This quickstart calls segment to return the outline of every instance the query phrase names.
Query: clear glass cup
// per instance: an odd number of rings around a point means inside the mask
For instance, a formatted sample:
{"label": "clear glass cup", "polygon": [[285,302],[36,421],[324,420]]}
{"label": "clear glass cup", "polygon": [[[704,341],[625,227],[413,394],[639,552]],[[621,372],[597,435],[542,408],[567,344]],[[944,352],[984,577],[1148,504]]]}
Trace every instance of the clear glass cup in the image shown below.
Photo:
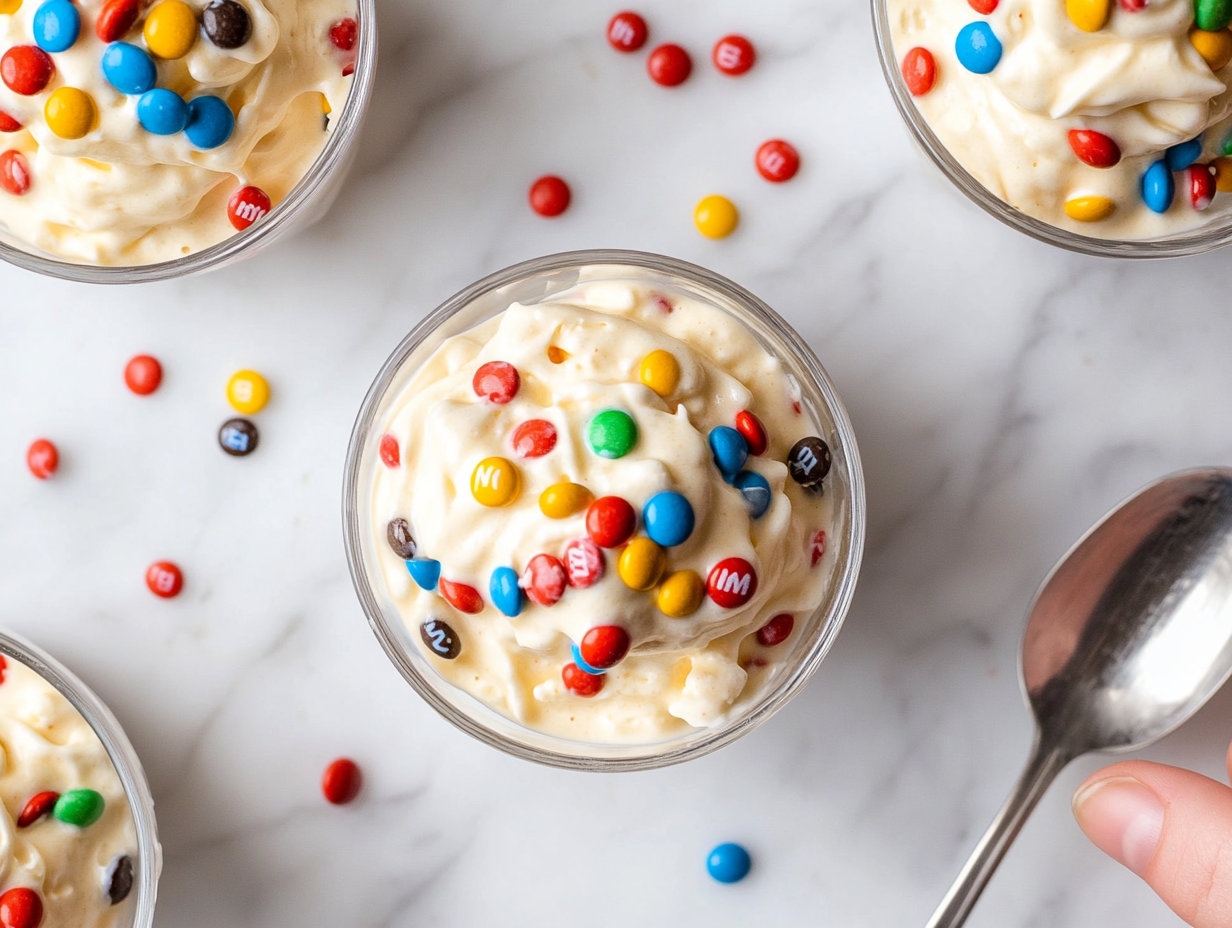
{"label": "clear glass cup", "polygon": [[1201,253],[1232,243],[1232,212],[1212,214],[1207,225],[1152,239],[1119,240],[1082,235],[1047,223],[1021,212],[987,189],[962,166],[935,134],[917,108],[901,74],[899,56],[893,45],[887,0],[871,0],[873,26],[882,70],[897,108],[919,148],[961,192],[983,209],[1006,224],[1036,239],[1071,251],[1094,256],[1132,258],[1166,258]]}
{"label": "clear glass cup", "polygon": [[137,840],[133,889],[135,896],[131,928],[152,928],[158,883],[162,865],[162,855],[157,833],[153,799],[140,760],[116,718],[98,696],[68,669],[44,651],[11,631],[0,629],[0,653],[18,661],[39,675],[60,692],[85,719],[97,735],[108,754],[122,785],[132,814]]}
{"label": "clear glass cup", "polygon": [[145,265],[105,266],[72,262],[31,249],[0,233],[0,259],[28,270],[63,279],[89,283],[108,284],[144,283],[197,274],[249,258],[289,233],[305,228],[324,216],[341,188],[356,155],[359,135],[373,91],[377,60],[377,24],[374,0],[357,0],[358,41],[354,75],[348,98],[340,113],[330,115],[337,122],[319,157],[290,193],[257,223],[212,246],[177,259]]}
{"label": "clear glass cup", "polygon": [[[348,449],[344,478],[343,513],[345,543],[351,576],[369,623],[391,661],[416,691],[448,721],[487,744],[522,758],[562,768],[613,771],[657,768],[702,756],[744,735],[780,709],[810,679],[834,641],[850,604],[862,555],[866,518],[863,476],[852,427],[833,384],[807,343],[760,299],[716,273],[672,258],[630,251],[598,250],[571,252],[539,258],[502,270],[465,288],[428,314],[405,338],[382,367],[361,406]],[[372,523],[371,488],[378,461],[377,449],[386,411],[418,367],[448,338],[466,331],[517,303],[545,302],[576,284],[580,269],[600,266],[605,272],[598,279],[629,281],[688,296],[719,308],[746,325],[800,386],[803,402],[816,421],[835,424],[824,437],[832,449],[833,464],[825,491],[837,495],[835,532],[829,542],[838,562],[829,588],[815,612],[798,626],[804,633],[792,636],[786,671],[742,715],[715,729],[696,730],[666,741],[644,744],[602,744],[569,740],[534,731],[502,715],[440,677],[420,651],[394,604],[385,593],[374,546],[385,531]]]}

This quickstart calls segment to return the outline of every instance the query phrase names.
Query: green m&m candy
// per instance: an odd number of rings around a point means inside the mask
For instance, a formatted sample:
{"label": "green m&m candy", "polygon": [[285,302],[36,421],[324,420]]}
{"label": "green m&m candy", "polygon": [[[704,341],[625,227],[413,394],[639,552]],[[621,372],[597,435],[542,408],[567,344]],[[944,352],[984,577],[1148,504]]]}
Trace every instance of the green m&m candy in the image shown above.
{"label": "green m&m candy", "polygon": [[82,828],[89,826],[98,820],[103,813],[105,804],[103,796],[92,789],[77,789],[64,792],[57,801],[53,810],[54,817],[60,821]]}
{"label": "green m&m candy", "polygon": [[626,412],[615,409],[609,409],[598,413],[591,419],[587,429],[587,440],[592,451],[601,457],[613,459],[622,457],[631,451],[638,439],[638,428],[632,417]]}
{"label": "green m&m candy", "polygon": [[1218,31],[1228,26],[1232,21],[1232,0],[1195,0],[1194,6],[1195,18],[1195,24],[1198,29],[1206,31]]}

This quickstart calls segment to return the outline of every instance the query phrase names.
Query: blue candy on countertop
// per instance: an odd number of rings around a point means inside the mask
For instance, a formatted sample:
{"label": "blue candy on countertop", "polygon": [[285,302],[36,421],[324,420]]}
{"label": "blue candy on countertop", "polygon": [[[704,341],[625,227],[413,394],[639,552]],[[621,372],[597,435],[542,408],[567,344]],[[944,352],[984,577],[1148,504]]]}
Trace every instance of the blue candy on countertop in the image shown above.
{"label": "blue candy on countertop", "polygon": [[102,70],[105,78],[118,91],[127,95],[141,95],[154,88],[157,80],[157,67],[149,54],[139,47],[123,42],[112,42],[105,50],[102,57]]}
{"label": "blue candy on countertop", "polygon": [[491,575],[489,588],[491,601],[503,614],[509,617],[515,617],[520,614],[523,606],[523,594],[517,573],[510,567],[504,566],[495,569]]}
{"label": "blue candy on countertop", "polygon": [[715,464],[728,483],[742,468],[748,457],[748,445],[746,439],[736,429],[725,426],[718,426],[709,432],[708,441]]}
{"label": "blue candy on countertop", "polygon": [[672,547],[683,543],[692,533],[695,526],[695,513],[689,501],[681,494],[670,491],[663,491],[652,496],[643,508],[643,521],[648,537],[657,544],[663,547]]}
{"label": "blue candy on countertop", "polygon": [[741,492],[750,511],[752,519],[760,519],[769,508],[771,503],[771,490],[768,481],[761,474],[751,471],[741,471],[733,481],[733,485]]}
{"label": "blue candy on countertop", "polygon": [[436,589],[441,573],[441,565],[439,561],[423,558],[404,561],[412,578],[423,590],[431,591]]}
{"label": "blue candy on countertop", "polygon": [[983,21],[976,21],[965,26],[958,34],[955,45],[955,51],[960,63],[968,70],[977,74],[986,74],[994,70],[1001,58],[1003,49],[1001,43],[988,23]]}
{"label": "blue candy on countertop", "polygon": [[1157,213],[1165,213],[1171,205],[1175,194],[1175,182],[1167,163],[1163,158],[1151,164],[1141,179],[1140,191],[1143,201],[1148,208]]}
{"label": "blue candy on countertop", "polygon": [[742,880],[751,869],[751,858],[747,850],[739,844],[725,843],[717,846],[710,853],[707,859],[707,868],[710,875],[717,881],[730,884]]}
{"label": "blue candy on countertop", "polygon": [[217,148],[229,140],[235,128],[235,118],[228,104],[219,97],[207,95],[195,98],[189,102],[189,119],[184,131],[189,140],[197,149],[206,150]]}
{"label": "blue candy on countertop", "polygon": [[143,94],[137,103],[137,116],[142,127],[152,134],[161,135],[173,135],[183,131],[187,124],[189,115],[188,104],[177,94],[164,88],[155,88]]}
{"label": "blue candy on countertop", "polygon": [[1203,144],[1201,135],[1195,138],[1175,145],[1167,149],[1165,155],[1167,166],[1170,171],[1180,171],[1192,165],[1201,157]]}
{"label": "blue candy on countertop", "polygon": [[68,0],[47,0],[36,9],[32,24],[32,29],[36,44],[44,51],[54,53],[66,51],[76,43],[80,32],[80,15],[76,7]]}
{"label": "blue candy on countertop", "polygon": [[586,673],[596,676],[602,675],[608,672],[604,669],[596,668],[587,663],[582,657],[579,646],[576,642],[571,642],[571,648],[573,661],[579,669]]}

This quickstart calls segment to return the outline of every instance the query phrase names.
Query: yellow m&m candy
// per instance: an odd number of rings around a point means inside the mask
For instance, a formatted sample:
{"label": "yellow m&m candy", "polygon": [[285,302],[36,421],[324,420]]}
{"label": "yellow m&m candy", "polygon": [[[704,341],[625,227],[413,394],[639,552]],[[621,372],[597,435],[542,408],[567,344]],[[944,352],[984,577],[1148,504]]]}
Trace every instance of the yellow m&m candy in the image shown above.
{"label": "yellow m&m candy", "polygon": [[642,360],[639,372],[641,382],[659,395],[665,397],[673,393],[678,385],[680,377],[680,366],[675,356],[666,350],[659,349],[651,352]]}
{"label": "yellow m&m candy", "polygon": [[143,33],[147,47],[152,54],[163,59],[177,59],[186,56],[195,43],[198,32],[197,16],[193,9],[181,0],[164,0],[153,7],[147,16]]}
{"label": "yellow m&m candy", "polygon": [[738,225],[739,217],[736,207],[728,198],[718,195],[712,195],[706,197],[699,202],[694,212],[694,222],[699,232],[706,237],[714,239],[724,238],[731,234]]}
{"label": "yellow m&m candy", "polygon": [[1074,220],[1085,222],[1094,222],[1101,221],[1109,217],[1115,210],[1115,202],[1109,198],[1105,197],[1092,195],[1075,197],[1065,202],[1064,208],[1067,215]]}
{"label": "yellow m&m candy", "polygon": [[252,370],[241,370],[232,375],[227,385],[226,392],[228,402],[238,412],[248,415],[255,414],[264,408],[269,401],[270,391],[268,383],[262,375]]}
{"label": "yellow m&m candy", "polygon": [[630,541],[619,557],[617,568],[619,576],[626,585],[635,590],[649,590],[657,583],[666,566],[666,555],[663,549],[649,538],[639,537]]}
{"label": "yellow m&m candy", "polygon": [[52,93],[45,106],[44,116],[49,128],[59,137],[72,140],[82,138],[92,130],[97,120],[97,109],[93,99],[87,92],[71,87],[62,87]]}
{"label": "yellow m&m candy", "polygon": [[1189,31],[1189,40],[1213,71],[1222,70],[1232,59],[1232,33],[1227,28],[1214,31],[1201,30],[1196,28]]}
{"label": "yellow m&m candy", "polygon": [[1066,0],[1066,12],[1070,19],[1077,28],[1086,32],[1096,32],[1102,29],[1107,23],[1111,15],[1112,7],[1112,0]]}
{"label": "yellow m&m candy", "polygon": [[1211,166],[1215,173],[1215,177],[1216,189],[1221,192],[1228,192],[1232,191],[1232,157],[1218,157],[1211,162]]}
{"label": "yellow m&m candy", "polygon": [[660,586],[657,596],[657,604],[661,612],[670,617],[685,617],[692,614],[700,607],[705,591],[705,585],[699,574],[691,570],[682,570],[672,573]]}
{"label": "yellow m&m candy", "polygon": [[477,464],[471,476],[471,490],[474,497],[481,505],[495,508],[507,505],[516,499],[520,490],[520,474],[515,465],[509,460],[499,457],[490,457],[482,460]]}
{"label": "yellow m&m candy", "polygon": [[566,481],[548,487],[539,497],[539,506],[544,515],[553,519],[563,519],[582,511],[594,500],[593,494],[585,487],[579,484]]}
{"label": "yellow m&m candy", "polygon": [[0,15],[10,15],[15,13],[22,7],[22,0],[0,0]]}

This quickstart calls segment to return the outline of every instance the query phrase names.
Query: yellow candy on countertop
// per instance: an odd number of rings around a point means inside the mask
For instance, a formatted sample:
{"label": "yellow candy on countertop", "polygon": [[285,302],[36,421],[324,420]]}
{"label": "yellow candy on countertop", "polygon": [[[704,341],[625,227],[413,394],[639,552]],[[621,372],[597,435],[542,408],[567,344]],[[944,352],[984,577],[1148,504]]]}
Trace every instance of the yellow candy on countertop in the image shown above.
{"label": "yellow candy on countertop", "polygon": [[693,614],[701,605],[705,590],[705,585],[699,574],[691,570],[679,570],[668,576],[659,589],[657,595],[657,607],[668,617],[681,618]]}
{"label": "yellow candy on countertop", "polygon": [[651,352],[642,360],[639,372],[641,382],[662,397],[666,397],[675,391],[680,379],[680,366],[674,355],[665,350],[658,349]]}
{"label": "yellow candy on countertop", "polygon": [[92,130],[97,121],[97,109],[93,99],[87,92],[71,87],[61,87],[51,94],[45,106],[44,113],[45,119],[52,132],[62,138],[71,140],[82,138]]}
{"label": "yellow candy on countertop", "polygon": [[520,475],[516,466],[509,460],[499,457],[490,457],[479,461],[471,475],[471,490],[474,497],[481,505],[495,508],[507,505],[516,499],[520,490]]}
{"label": "yellow candy on countertop", "polygon": [[1108,23],[1112,9],[1112,0],[1066,0],[1066,10],[1067,14],[1076,27],[1085,32],[1098,32]]}
{"label": "yellow candy on countertop", "polygon": [[728,198],[718,195],[710,195],[699,201],[694,213],[694,222],[699,232],[708,238],[717,239],[724,238],[730,235],[738,225],[739,215],[735,205]]}
{"label": "yellow candy on countertop", "polygon": [[1116,205],[1114,201],[1106,197],[1092,195],[1075,197],[1066,201],[1064,208],[1067,216],[1077,221],[1086,222],[1097,222],[1108,218],[1115,211]]}
{"label": "yellow candy on countertop", "polygon": [[198,23],[196,14],[193,9],[181,0],[164,0],[152,8],[146,18],[143,33],[148,50],[158,58],[170,60],[181,58],[188,54],[195,43],[198,33]]}
{"label": "yellow candy on countertop", "polygon": [[658,581],[666,567],[666,555],[664,549],[648,538],[638,537],[629,542],[620,555],[617,566],[618,573],[623,582],[632,589],[644,591],[652,588]]}
{"label": "yellow candy on countertop", "polygon": [[563,519],[582,511],[594,500],[593,494],[583,485],[566,481],[551,485],[540,494],[539,505],[544,515],[553,519]]}
{"label": "yellow candy on countertop", "polygon": [[246,369],[237,372],[229,379],[226,389],[228,403],[239,413],[249,415],[259,412],[267,405],[270,395],[270,389],[267,380],[258,372]]}
{"label": "yellow candy on countertop", "polygon": [[1189,40],[1213,71],[1218,71],[1225,67],[1232,59],[1232,31],[1226,28],[1216,31],[1207,31],[1194,28],[1189,31]]}

